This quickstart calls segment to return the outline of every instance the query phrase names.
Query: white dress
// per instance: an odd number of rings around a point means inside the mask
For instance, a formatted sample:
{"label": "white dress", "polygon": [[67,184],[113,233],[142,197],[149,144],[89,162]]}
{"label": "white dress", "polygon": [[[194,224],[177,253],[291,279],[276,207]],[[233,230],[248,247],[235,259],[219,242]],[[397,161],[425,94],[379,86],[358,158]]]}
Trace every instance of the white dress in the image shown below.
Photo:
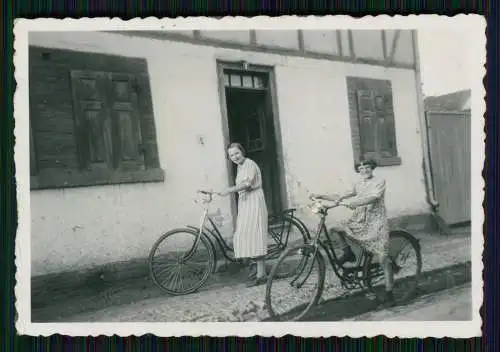
{"label": "white dress", "polygon": [[234,253],[236,258],[253,258],[267,255],[268,211],[262,187],[262,178],[260,168],[253,160],[246,158],[244,162],[237,167],[236,185],[246,184],[249,189],[239,192],[238,203],[238,212],[233,244],[234,246]]}

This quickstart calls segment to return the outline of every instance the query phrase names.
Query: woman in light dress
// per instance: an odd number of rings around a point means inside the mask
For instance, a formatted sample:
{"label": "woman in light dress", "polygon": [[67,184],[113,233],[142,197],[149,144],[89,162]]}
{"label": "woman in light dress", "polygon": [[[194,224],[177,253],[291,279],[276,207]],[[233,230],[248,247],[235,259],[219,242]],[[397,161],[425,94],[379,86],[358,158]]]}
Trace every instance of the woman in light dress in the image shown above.
{"label": "woman in light dress", "polygon": [[[360,174],[361,180],[355,184],[352,190],[341,196],[337,195],[327,195],[313,194],[310,198],[321,199],[333,202],[336,205],[342,205],[354,210],[353,214],[348,220],[341,223],[334,227],[331,231],[338,232],[342,232],[346,235],[352,237],[356,242],[361,244],[367,251],[375,255],[384,271],[386,291],[386,301],[383,305],[390,306],[395,305],[392,290],[394,280],[392,266],[388,257],[389,235],[389,229],[385,204],[385,197],[386,183],[384,179],[374,176],[373,171],[377,165],[375,161],[371,160],[363,160],[355,165],[356,172]],[[338,259],[341,265],[347,262],[355,262],[356,256],[344,238],[340,236],[343,246],[343,255]]]}
{"label": "woman in light dress", "polygon": [[227,149],[228,155],[231,161],[237,164],[237,174],[235,182],[235,186],[221,190],[215,193],[221,196],[225,196],[232,193],[238,193],[238,211],[236,225],[236,229],[234,235],[234,251],[235,257],[248,260],[251,259],[255,260],[257,264],[257,272],[255,277],[251,279],[247,285],[249,287],[263,284],[266,280],[265,263],[264,257],[267,253],[268,213],[265,198],[262,187],[262,178],[261,171],[257,164],[252,160],[246,157],[244,149],[240,143],[231,143]]}

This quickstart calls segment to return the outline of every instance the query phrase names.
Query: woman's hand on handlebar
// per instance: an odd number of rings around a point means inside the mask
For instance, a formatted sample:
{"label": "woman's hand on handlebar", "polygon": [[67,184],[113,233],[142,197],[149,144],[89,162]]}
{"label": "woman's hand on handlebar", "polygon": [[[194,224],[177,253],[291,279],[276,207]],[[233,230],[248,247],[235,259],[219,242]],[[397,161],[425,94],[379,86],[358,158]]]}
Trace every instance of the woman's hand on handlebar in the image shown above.
{"label": "woman's hand on handlebar", "polygon": [[320,197],[311,197],[311,199],[314,203],[319,205],[324,208],[327,209],[331,208],[336,207],[338,202],[323,199]]}
{"label": "woman's hand on handlebar", "polygon": [[340,200],[336,200],[324,199],[323,195],[313,193],[309,195],[309,199],[315,202],[317,202],[321,204],[321,206],[328,209],[340,206],[345,207],[352,210],[356,208],[350,204]]}
{"label": "woman's hand on handlebar", "polygon": [[215,195],[220,196],[224,196],[228,194],[228,192],[224,190],[220,191],[208,190],[204,189],[206,190],[199,190],[197,191],[203,195],[208,195],[212,196]]}
{"label": "woman's hand on handlebar", "polygon": [[350,204],[343,201],[338,201],[340,202],[337,202],[339,206],[342,206],[347,208],[351,210],[354,210],[356,207]]}
{"label": "woman's hand on handlebar", "polygon": [[210,189],[200,189],[196,192],[203,194],[207,194],[210,195],[214,194],[214,191]]}
{"label": "woman's hand on handlebar", "polygon": [[339,206],[340,201],[327,201],[327,202],[326,206],[325,203],[323,206],[329,209],[332,208]]}
{"label": "woman's hand on handlebar", "polygon": [[321,194],[317,194],[313,193],[309,195],[309,199],[313,201],[323,200],[323,196]]}

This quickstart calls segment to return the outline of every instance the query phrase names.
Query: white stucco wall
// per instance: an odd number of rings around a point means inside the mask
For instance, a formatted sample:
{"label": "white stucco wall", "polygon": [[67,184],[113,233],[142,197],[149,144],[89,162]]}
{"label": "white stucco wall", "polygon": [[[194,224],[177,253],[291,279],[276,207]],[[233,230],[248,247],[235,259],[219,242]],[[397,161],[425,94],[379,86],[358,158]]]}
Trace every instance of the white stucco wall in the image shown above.
{"label": "white stucco wall", "polygon": [[[349,75],[388,79],[392,80],[396,121],[397,145],[402,161],[401,166],[378,168],[377,173],[388,180],[387,205],[390,216],[427,212],[422,167],[422,155],[414,76],[412,70],[390,69],[379,67],[248,52],[182,43],[145,39],[106,33],[36,33],[29,36],[31,45],[147,58],[149,67],[161,166],[165,171],[164,183],[137,184],[37,191],[31,191],[32,243],[32,275],[84,268],[106,263],[147,256],[153,243],[161,233],[171,228],[197,223],[200,212],[191,202],[198,187],[205,186],[220,188],[228,184],[216,69],[216,59],[239,60],[275,66],[280,119],[286,168],[289,205],[303,204],[308,197],[307,189],[314,192],[341,192],[354,180],[347,97],[345,77]],[[222,212],[226,236],[231,232],[229,199],[216,201],[213,208]]]}

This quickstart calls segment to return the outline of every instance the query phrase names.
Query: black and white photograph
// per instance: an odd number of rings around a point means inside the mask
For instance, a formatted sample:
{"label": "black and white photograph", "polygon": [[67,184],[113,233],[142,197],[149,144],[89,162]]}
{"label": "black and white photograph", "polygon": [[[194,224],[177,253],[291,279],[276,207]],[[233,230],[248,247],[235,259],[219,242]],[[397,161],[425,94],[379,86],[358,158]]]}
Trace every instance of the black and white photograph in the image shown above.
{"label": "black and white photograph", "polygon": [[324,336],[472,337],[481,335],[483,224],[484,86],[486,52],[485,19],[479,16],[335,17],[140,19],[126,21],[104,18],[72,20],[41,19],[16,21],[15,31],[15,153],[19,224],[16,245],[16,303],[18,332],[29,335],[124,335],[152,333],[157,335]]}

